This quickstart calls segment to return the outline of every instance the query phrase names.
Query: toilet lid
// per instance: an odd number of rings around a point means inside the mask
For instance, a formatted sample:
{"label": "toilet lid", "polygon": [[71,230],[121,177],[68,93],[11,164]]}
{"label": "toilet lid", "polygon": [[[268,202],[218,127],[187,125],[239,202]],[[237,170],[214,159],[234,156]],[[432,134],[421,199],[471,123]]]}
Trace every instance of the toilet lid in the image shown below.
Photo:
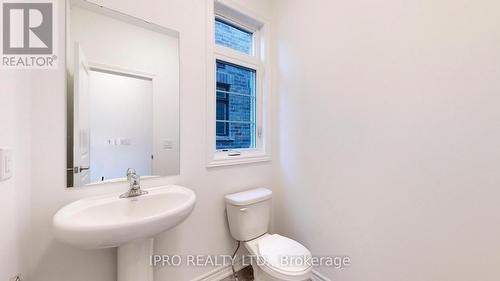
{"label": "toilet lid", "polygon": [[267,265],[280,270],[290,272],[301,272],[307,270],[311,265],[311,259],[310,261],[311,254],[309,250],[299,243],[289,238],[281,236],[277,234],[269,235],[260,239],[258,243],[259,253]]}

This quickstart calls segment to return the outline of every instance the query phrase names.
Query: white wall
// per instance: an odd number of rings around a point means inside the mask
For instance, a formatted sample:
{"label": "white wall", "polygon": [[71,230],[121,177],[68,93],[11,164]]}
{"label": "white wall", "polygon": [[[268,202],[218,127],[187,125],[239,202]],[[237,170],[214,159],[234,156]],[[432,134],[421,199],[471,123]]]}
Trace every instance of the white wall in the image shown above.
{"label": "white wall", "polygon": [[11,179],[0,182],[0,274],[0,280],[7,280],[19,273],[23,273],[27,278],[28,268],[28,253],[30,245],[29,227],[30,179],[30,150],[29,133],[30,121],[29,102],[28,73],[22,76],[16,75],[15,71],[0,70],[0,122],[0,147],[9,147],[13,149],[14,161],[14,173]]}
{"label": "white wall", "polygon": [[278,231],[304,242],[317,255],[350,255],[353,263],[350,269],[341,272],[321,267],[320,272],[334,280],[415,280],[437,281],[448,280],[499,280],[500,244],[500,203],[500,93],[500,2],[487,0],[333,1],[280,0],[275,5],[276,48],[280,102],[280,146],[281,186],[278,192],[275,225]]}
{"label": "white wall", "polygon": [[[195,210],[185,222],[176,228],[157,237],[155,253],[162,254],[230,254],[235,245],[228,231],[224,210],[223,194],[259,186],[271,187],[272,179],[271,162],[207,170],[205,164],[206,137],[204,128],[205,120],[206,72],[206,47],[207,1],[195,0],[150,0],[140,2],[129,0],[106,0],[98,3],[179,31],[180,35],[180,70],[181,172],[180,176],[142,182],[145,187],[161,184],[176,183],[192,188],[199,198]],[[75,281],[115,281],[115,250],[92,251],[80,250],[56,242],[52,234],[51,219],[57,210],[71,201],[92,195],[123,191],[127,189],[127,183],[111,184],[103,186],[66,189],[65,169],[66,165],[65,137],[66,103],[64,84],[64,67],[60,66],[58,70],[37,72],[31,83],[36,90],[31,95],[32,120],[38,120],[33,123],[31,140],[32,154],[31,166],[32,170],[32,222],[33,230],[32,241],[31,270],[34,281],[52,281],[56,280]],[[155,280],[188,280],[210,270],[210,268],[156,268]],[[242,1],[235,1],[267,17],[268,1]],[[60,30],[59,50],[64,50],[64,31]],[[62,23],[64,10],[61,4],[58,16]]]}

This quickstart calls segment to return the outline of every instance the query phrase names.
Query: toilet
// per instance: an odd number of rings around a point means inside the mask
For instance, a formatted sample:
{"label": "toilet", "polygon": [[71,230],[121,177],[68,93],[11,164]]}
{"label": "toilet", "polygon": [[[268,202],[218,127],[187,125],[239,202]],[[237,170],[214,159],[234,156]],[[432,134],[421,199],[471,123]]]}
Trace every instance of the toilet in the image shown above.
{"label": "toilet", "polygon": [[237,240],[242,242],[250,254],[255,281],[302,281],[311,280],[312,276],[312,266],[306,261],[310,260],[311,254],[309,250],[298,242],[286,237],[276,234],[268,234],[270,218],[272,191],[265,188],[258,188],[225,196],[226,204],[227,214],[231,235]]}

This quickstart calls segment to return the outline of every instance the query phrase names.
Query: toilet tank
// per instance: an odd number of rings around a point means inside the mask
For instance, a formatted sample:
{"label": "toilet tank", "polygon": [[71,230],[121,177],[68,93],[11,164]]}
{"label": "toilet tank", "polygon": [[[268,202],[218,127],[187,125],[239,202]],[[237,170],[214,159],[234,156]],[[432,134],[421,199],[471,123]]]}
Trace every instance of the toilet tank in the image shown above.
{"label": "toilet tank", "polygon": [[272,191],[265,188],[258,188],[228,195],[225,195],[227,215],[231,234],[237,241],[248,241],[256,238],[268,232],[270,218]]}

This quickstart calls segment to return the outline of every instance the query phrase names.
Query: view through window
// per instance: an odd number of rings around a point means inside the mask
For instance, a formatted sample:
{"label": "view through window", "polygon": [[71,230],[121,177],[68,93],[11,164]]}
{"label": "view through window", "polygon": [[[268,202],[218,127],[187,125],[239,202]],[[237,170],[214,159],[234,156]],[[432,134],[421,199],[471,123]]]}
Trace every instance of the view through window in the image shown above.
{"label": "view through window", "polygon": [[[221,150],[255,148],[256,140],[256,70],[221,60],[216,60],[216,149]],[[225,21],[216,19],[215,32],[215,38],[216,44],[233,49],[246,54],[251,55],[253,51],[253,34]]]}

